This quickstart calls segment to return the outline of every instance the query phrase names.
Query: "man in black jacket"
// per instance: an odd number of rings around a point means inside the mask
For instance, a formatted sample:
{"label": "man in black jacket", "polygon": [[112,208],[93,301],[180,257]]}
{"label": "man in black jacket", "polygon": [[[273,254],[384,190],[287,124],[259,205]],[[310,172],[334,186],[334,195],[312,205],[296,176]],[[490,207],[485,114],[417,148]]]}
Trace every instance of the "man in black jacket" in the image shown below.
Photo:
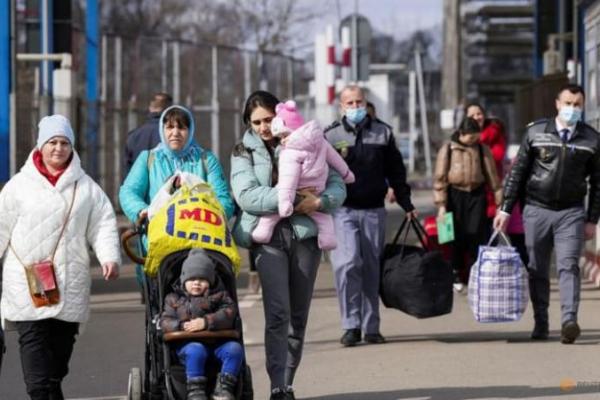
{"label": "man in black jacket", "polygon": [[[527,126],[525,137],[517,155],[516,161],[506,181],[504,191],[504,201],[494,221],[494,229],[505,230],[512,210],[518,200],[524,200],[523,216],[527,248],[529,253],[530,295],[534,311],[535,325],[530,338],[536,340],[547,340],[549,332],[548,311],[550,292],[549,268],[552,248],[555,249],[561,304],[561,343],[572,344],[580,334],[577,316],[580,297],[580,270],[578,264],[584,241],[593,238],[600,213],[600,136],[597,131],[580,120],[584,103],[584,91],[579,85],[568,84],[559,90],[556,100],[557,116],[553,119],[534,122]],[[587,211],[584,204],[590,181]]]}
{"label": "man in black jacket", "polygon": [[353,346],[361,341],[362,332],[367,343],[381,343],[386,341],[380,332],[379,303],[380,257],[382,253],[385,236],[385,214],[384,201],[389,185],[394,191],[397,201],[411,219],[418,215],[411,201],[411,191],[406,181],[406,172],[400,152],[396,146],[391,127],[378,119],[367,116],[365,96],[358,86],[348,86],[340,93],[340,105],[343,117],[325,129],[327,139],[345,160],[356,178],[356,182],[347,186],[347,197],[342,207],[336,210],[333,214],[338,245],[331,253],[331,257],[342,320],[342,326],[345,332],[341,339],[343,346]]}
{"label": "man in black jacket", "polygon": [[142,151],[152,149],[160,142],[159,127],[159,119],[162,112],[172,104],[172,98],[169,94],[163,93],[155,93],[148,107],[149,115],[143,124],[129,133],[127,139],[124,156],[124,169],[123,179],[125,178],[138,156]]}

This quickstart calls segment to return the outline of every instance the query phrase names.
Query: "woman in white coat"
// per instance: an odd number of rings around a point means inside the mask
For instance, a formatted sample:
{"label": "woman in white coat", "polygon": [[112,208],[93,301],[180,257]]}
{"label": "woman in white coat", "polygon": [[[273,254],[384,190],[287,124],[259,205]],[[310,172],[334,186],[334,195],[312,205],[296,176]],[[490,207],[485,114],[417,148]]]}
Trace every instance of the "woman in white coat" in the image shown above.
{"label": "woman in white coat", "polygon": [[[31,399],[63,399],[61,383],[68,372],[68,366],[79,325],[88,319],[91,281],[88,243],[92,247],[101,264],[104,279],[117,279],[120,260],[120,253],[115,213],[106,194],[82,169],[78,155],[73,149],[74,135],[68,119],[58,114],[42,118],[39,124],[37,147],[32,151],[20,172],[7,182],[0,194],[0,255],[4,255],[1,307],[2,325],[16,326],[19,336],[20,353],[26,387]],[[33,284],[26,278],[25,267],[46,260],[51,260],[54,267],[54,280],[48,268],[39,268]],[[49,304],[34,304],[34,298],[49,300]],[[43,297],[32,297],[33,287]]]}

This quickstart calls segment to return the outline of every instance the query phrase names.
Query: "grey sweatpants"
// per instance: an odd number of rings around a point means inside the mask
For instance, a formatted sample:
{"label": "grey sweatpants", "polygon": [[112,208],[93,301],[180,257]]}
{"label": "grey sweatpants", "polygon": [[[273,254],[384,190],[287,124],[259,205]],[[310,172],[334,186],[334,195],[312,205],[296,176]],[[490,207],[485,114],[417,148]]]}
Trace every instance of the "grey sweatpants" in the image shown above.
{"label": "grey sweatpants", "polygon": [[334,221],[338,246],[331,253],[331,259],[340,309],[343,329],[360,329],[367,334],[379,333],[380,320],[379,309],[380,260],[383,249],[385,232],[385,217],[386,213],[384,208],[368,209],[356,209],[341,207],[334,212]]}
{"label": "grey sweatpants", "polygon": [[523,212],[526,244],[530,260],[528,268],[530,275],[529,286],[535,321],[541,323],[548,323],[548,311],[550,296],[550,285],[549,272],[552,247],[555,249],[561,305],[561,323],[571,320],[577,321],[577,315],[580,298],[580,277],[579,260],[584,242],[585,211],[582,206],[556,211],[530,205],[526,205]]}
{"label": "grey sweatpants", "polygon": [[316,237],[300,241],[294,238],[293,231],[287,219],[279,222],[275,228],[271,240],[268,244],[252,246],[251,254],[261,281],[265,320],[265,337],[266,367],[271,383],[271,388],[282,388],[293,383],[295,374],[301,360],[305,333],[313,290],[321,255]]}

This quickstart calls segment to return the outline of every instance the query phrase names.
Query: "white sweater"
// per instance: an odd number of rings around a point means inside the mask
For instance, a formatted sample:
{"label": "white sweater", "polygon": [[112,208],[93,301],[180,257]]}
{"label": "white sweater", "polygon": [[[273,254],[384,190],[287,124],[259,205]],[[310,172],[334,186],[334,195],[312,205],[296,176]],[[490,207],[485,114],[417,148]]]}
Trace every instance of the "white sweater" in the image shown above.
{"label": "white sweater", "polygon": [[[108,262],[121,262],[115,213],[109,199],[99,186],[83,171],[78,155],[74,152],[71,162],[54,187],[34,166],[32,151],[20,172],[10,179],[0,193],[0,253],[6,256],[3,266],[2,295],[0,306],[3,327],[9,321],[37,320],[51,318],[72,322],[85,322],[89,315],[91,278],[89,265],[88,244],[92,247],[101,264]],[[8,247],[9,243],[22,261],[28,264],[49,258],[57,242],[72,199],[75,181],[78,181],[75,199],[66,229],[60,241],[54,260],[56,276],[60,293],[60,302],[52,306],[35,308],[30,297],[23,266]]]}

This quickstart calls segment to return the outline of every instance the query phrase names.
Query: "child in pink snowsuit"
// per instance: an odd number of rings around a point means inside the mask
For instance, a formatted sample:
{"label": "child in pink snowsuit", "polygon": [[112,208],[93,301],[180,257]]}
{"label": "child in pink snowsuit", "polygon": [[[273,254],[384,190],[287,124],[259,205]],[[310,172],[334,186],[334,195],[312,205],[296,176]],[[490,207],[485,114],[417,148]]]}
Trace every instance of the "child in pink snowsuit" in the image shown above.
{"label": "child in pink snowsuit", "polygon": [[[325,189],[330,165],[343,177],[344,183],[354,183],[355,177],[343,159],[326,140],[323,131],[315,120],[305,123],[302,117],[297,111],[295,102],[290,100],[284,103],[280,103],[275,107],[276,114],[271,123],[271,131],[274,136],[280,136],[282,147],[279,157],[278,169],[279,175],[277,186],[278,194],[278,206],[279,214],[273,214],[261,217],[252,233],[253,240],[258,243],[268,243],[271,239],[276,224],[283,218],[290,216],[294,210],[294,202],[296,191],[302,188],[314,187],[319,194]],[[326,213],[314,212],[309,215],[316,223],[318,230],[318,243],[320,248],[324,250],[331,250],[337,246],[332,216]]]}

